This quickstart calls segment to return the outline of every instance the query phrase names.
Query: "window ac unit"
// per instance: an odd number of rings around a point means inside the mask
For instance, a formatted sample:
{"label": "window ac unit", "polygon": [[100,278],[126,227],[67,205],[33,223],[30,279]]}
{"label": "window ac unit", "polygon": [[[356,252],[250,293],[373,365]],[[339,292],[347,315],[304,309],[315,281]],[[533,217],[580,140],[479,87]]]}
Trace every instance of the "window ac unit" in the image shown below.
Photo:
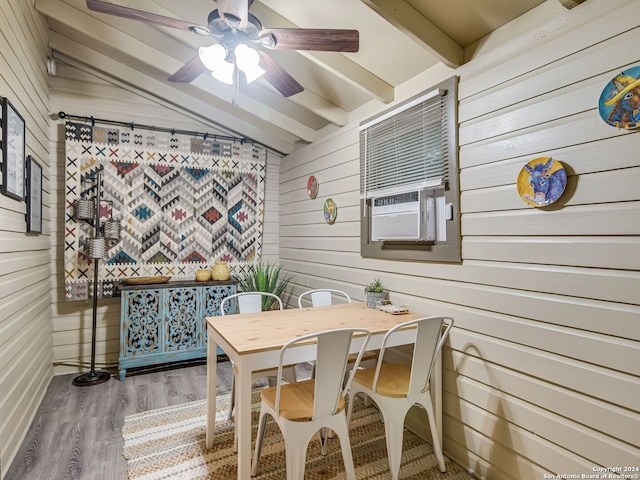
{"label": "window ac unit", "polygon": [[420,189],[372,198],[371,235],[371,240],[376,241],[394,240],[399,241],[436,241],[436,201],[433,189]]}

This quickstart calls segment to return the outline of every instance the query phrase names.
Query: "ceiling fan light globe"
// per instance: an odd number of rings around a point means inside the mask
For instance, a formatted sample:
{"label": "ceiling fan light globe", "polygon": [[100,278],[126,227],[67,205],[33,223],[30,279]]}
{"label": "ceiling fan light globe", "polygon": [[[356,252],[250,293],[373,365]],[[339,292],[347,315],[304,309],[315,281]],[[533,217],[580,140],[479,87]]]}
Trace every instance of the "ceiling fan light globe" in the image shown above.
{"label": "ceiling fan light globe", "polygon": [[228,84],[233,84],[233,77],[234,65],[226,60],[227,54],[226,48],[220,44],[216,44],[206,47],[199,47],[198,54],[203,64],[211,73],[213,77],[222,82]]}
{"label": "ceiling fan light globe", "polygon": [[260,60],[259,54],[253,49],[244,44],[240,43],[236,47],[234,51],[237,66],[243,73],[244,71],[248,83],[250,83],[264,74],[265,70],[261,68],[259,64]]}
{"label": "ceiling fan light globe", "polygon": [[231,65],[231,69],[223,69],[211,71],[211,75],[217,80],[221,82],[229,85],[233,85],[233,65]]}
{"label": "ceiling fan light globe", "polygon": [[225,62],[227,55],[226,49],[223,45],[219,44],[214,44],[207,47],[199,47],[198,52],[199,57],[203,64],[207,69],[211,71],[216,70],[221,63]]}
{"label": "ceiling fan light globe", "polygon": [[243,43],[239,43],[235,48],[234,51],[236,62],[239,65],[257,64],[259,61],[259,56],[257,51]]}

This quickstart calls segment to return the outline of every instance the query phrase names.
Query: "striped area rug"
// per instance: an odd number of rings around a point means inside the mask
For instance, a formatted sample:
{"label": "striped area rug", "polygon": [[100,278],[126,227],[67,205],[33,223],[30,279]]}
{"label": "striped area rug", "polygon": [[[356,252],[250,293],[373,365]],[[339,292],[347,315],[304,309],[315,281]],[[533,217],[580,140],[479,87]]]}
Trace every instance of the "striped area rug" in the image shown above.
{"label": "striped area rug", "polygon": [[[181,479],[200,479],[235,480],[237,475],[236,455],[232,452],[233,442],[233,422],[226,419],[229,396],[218,396],[216,431],[213,449],[205,449],[205,429],[206,401],[198,401],[127,416],[121,433],[125,442],[123,454],[128,463],[128,478],[132,480]],[[359,396],[357,397],[350,429],[350,437],[357,479],[388,479],[390,475],[388,469],[384,432],[380,414],[374,406],[366,407]],[[447,474],[440,473],[431,446],[414,434],[405,429],[401,474],[399,478],[415,480],[469,480],[473,479],[460,466],[446,459]],[[346,479],[338,438],[329,439],[329,455],[322,456],[317,435],[308,447],[305,480],[331,480]],[[280,480],[286,479],[284,445],[277,425],[269,421],[257,479]],[[259,390],[253,390],[253,434],[255,438],[259,409]]]}

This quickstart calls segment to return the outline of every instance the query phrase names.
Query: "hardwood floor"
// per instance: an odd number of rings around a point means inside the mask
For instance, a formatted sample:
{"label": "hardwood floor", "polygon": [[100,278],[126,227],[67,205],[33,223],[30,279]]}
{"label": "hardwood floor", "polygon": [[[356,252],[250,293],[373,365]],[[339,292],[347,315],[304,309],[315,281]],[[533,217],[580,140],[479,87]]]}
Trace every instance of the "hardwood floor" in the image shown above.
{"label": "hardwood floor", "polygon": [[[121,480],[127,477],[126,463],[122,455],[123,440],[120,433],[126,415],[206,398],[206,364],[156,371],[134,372],[121,382],[115,377],[102,384],[89,387],[74,387],[71,382],[76,375],[67,375],[54,377],[25,439],[3,480]],[[219,394],[228,393],[230,389],[232,371],[229,361],[218,363],[217,390]]]}

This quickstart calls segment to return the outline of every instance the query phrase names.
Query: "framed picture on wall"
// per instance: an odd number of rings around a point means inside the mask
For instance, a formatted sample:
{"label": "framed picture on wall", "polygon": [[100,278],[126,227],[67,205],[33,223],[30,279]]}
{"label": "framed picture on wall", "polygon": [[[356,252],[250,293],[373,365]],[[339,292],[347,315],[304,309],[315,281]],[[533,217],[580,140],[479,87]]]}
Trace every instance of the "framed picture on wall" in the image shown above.
{"label": "framed picture on wall", "polygon": [[2,193],[8,196],[21,201],[25,199],[25,123],[23,118],[14,108],[7,98],[3,98],[2,103]]}
{"label": "framed picture on wall", "polygon": [[26,220],[27,228],[27,232],[38,233],[42,233],[42,168],[40,164],[29,155],[27,158],[27,195],[26,199],[27,207]]}

